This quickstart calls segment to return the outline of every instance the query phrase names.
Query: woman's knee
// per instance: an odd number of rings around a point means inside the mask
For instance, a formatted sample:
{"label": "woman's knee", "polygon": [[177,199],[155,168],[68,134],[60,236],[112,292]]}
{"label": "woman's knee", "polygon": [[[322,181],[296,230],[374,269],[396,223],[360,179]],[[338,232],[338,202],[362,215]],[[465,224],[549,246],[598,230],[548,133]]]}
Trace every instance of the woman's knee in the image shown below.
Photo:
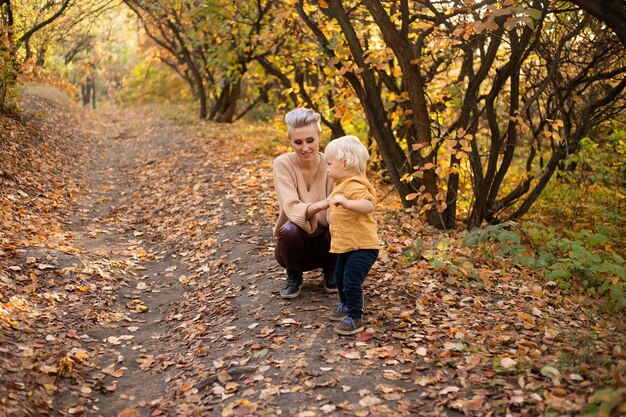
{"label": "woman's knee", "polygon": [[278,235],[278,240],[284,240],[291,241],[294,239],[302,240],[302,236],[303,230],[291,221],[287,221],[279,230]]}
{"label": "woman's knee", "polygon": [[281,266],[289,270],[302,270],[302,260],[305,250],[305,243],[302,230],[298,226],[291,222],[286,222],[279,230],[277,244],[275,250],[275,255],[276,259]]}

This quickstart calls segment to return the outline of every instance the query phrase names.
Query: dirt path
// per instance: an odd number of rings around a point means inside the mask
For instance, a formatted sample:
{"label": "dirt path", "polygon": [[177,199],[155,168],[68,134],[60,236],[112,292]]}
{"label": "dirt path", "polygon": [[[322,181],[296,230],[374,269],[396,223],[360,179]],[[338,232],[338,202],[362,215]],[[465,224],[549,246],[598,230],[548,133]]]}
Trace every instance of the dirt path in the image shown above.
{"label": "dirt path", "polygon": [[177,277],[185,272],[185,268],[167,248],[153,246],[145,240],[141,222],[129,215],[127,205],[136,185],[132,176],[135,169],[145,163],[145,156],[162,145],[164,141],[152,141],[128,131],[121,119],[111,117],[101,126],[97,126],[83,165],[87,181],[75,214],[69,218],[69,229],[74,239],[74,243],[81,248],[79,255],[82,265],[92,266],[98,274],[107,278],[109,283],[104,300],[99,300],[104,307],[97,319],[80,333],[78,337],[90,354],[93,371],[80,381],[81,385],[69,395],[62,396],[55,408],[76,414],[83,413],[107,416],[114,416],[137,401],[150,401],[166,392],[167,384],[164,378],[151,378],[141,369],[149,367],[163,351],[160,340],[168,329],[166,324],[172,320],[171,305],[184,296],[184,289]]}
{"label": "dirt path", "polygon": [[[2,329],[3,340],[17,339],[8,347],[0,347],[0,367],[17,376],[20,369],[32,369],[32,378],[12,379],[8,389],[11,417],[48,414],[37,410],[53,409],[52,415],[121,416],[410,416],[492,416],[579,415],[598,387],[611,386],[626,362],[624,330],[607,316],[599,316],[514,266],[481,258],[449,237],[427,228],[405,211],[380,211],[377,215],[385,248],[365,284],[367,331],[355,337],[338,337],[328,316],[337,299],[325,293],[319,271],[306,274],[302,297],[288,302],[278,296],[285,276],[273,259],[272,227],[276,208],[271,184],[270,149],[280,142],[272,128],[177,121],[153,113],[123,110],[91,117],[85,155],[76,174],[86,178],[78,202],[63,220],[66,245],[57,249],[30,247],[24,250],[3,249],[14,266],[9,275],[0,275],[16,293],[42,292],[23,322]],[[398,262],[399,255],[419,235],[431,249],[413,261]],[[433,268],[432,254],[449,260],[447,268]]]}
{"label": "dirt path", "polygon": [[[395,380],[383,388],[385,363],[364,367],[336,354],[347,350],[346,358],[358,358],[353,344],[379,344],[374,341],[337,338],[327,317],[336,300],[324,292],[320,272],[308,274],[301,299],[284,301],[277,294],[285,278],[272,257],[271,223],[249,222],[247,206],[228,189],[229,177],[241,169],[236,159],[224,164],[224,141],[212,138],[215,155],[207,155],[196,149],[188,132],[169,123],[130,113],[107,114],[85,166],[90,178],[88,188],[69,227],[84,256],[124,267],[107,272],[116,275],[109,306],[114,318],[91,327],[81,336],[92,354],[93,370],[82,380],[83,400],[67,394],[57,405],[61,409],[111,417],[129,408],[143,415],[167,414],[236,415],[339,415],[340,409],[356,413],[407,413],[418,398],[398,394],[417,391],[409,376],[414,370],[406,366],[402,375],[393,370],[396,360],[391,362]],[[173,223],[156,233],[141,217],[151,208],[142,206],[159,197],[138,178],[153,166],[163,164],[175,155],[180,156],[169,173],[174,180],[197,172],[197,167],[207,167],[195,179],[207,186],[198,207],[214,207],[198,217],[197,221],[219,220],[203,240],[213,242],[206,258],[188,260],[186,246],[175,239],[163,241],[162,236],[178,233]],[[387,402],[378,396],[381,392],[390,398]],[[392,359],[398,352],[382,355]]]}

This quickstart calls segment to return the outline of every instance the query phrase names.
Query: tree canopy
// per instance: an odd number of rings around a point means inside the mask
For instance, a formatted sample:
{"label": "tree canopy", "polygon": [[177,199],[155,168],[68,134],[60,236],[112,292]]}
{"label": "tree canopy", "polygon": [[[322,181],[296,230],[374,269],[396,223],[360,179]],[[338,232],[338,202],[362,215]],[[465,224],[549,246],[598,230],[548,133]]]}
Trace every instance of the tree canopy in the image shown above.
{"label": "tree canopy", "polygon": [[[2,0],[3,74],[6,86],[24,61],[43,66],[50,39],[65,40],[64,56],[70,61],[82,50],[94,49],[91,29],[78,23],[98,15],[103,8],[126,6],[136,16],[145,34],[158,49],[158,60],[184,80],[198,105],[199,118],[228,123],[238,120],[260,105],[267,105],[279,112],[294,106],[308,106],[320,112],[333,137],[355,132],[368,142],[407,207],[417,205],[426,215],[429,223],[443,228],[455,227],[460,220],[468,227],[519,219],[527,212],[558,170],[564,168],[585,139],[607,140],[612,129],[624,116],[626,77],[623,2],[522,0],[416,0],[343,2],[338,0],[178,1],[125,0],[119,5],[95,0],[22,2]],[[83,67],[86,80],[98,65],[90,58]],[[69,29],[53,24],[62,14]]]}

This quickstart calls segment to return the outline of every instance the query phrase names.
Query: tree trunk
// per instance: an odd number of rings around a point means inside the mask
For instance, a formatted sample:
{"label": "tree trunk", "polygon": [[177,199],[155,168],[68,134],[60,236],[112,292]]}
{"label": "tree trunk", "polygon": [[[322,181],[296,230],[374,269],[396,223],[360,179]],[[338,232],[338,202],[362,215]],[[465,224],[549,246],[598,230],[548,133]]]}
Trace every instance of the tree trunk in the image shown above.
{"label": "tree trunk", "polygon": [[424,157],[421,153],[413,150],[412,145],[417,144],[430,144],[432,140],[429,111],[426,102],[425,84],[418,65],[413,62],[417,57],[413,54],[411,46],[399,32],[380,2],[376,0],[363,0],[366,6],[380,29],[386,44],[393,50],[402,71],[403,83],[408,94],[411,112],[408,137],[410,169],[418,168],[423,170],[423,180],[418,181],[419,189],[424,188],[421,192],[425,195],[430,195],[432,207],[427,212],[427,222],[435,227],[444,228],[444,222],[435,205],[435,198],[438,194],[437,177],[434,165],[432,165],[434,154],[433,152]]}
{"label": "tree trunk", "polygon": [[[420,187],[420,182],[415,180],[410,183],[402,180],[403,175],[412,171],[409,161],[397,142],[386,113],[384,104],[381,97],[379,88],[372,73],[363,62],[361,48],[353,50],[353,53],[360,57],[362,73],[360,74],[363,82],[354,74],[346,74],[347,79],[352,86],[366,114],[370,129],[379,147],[389,174],[398,192],[405,207],[413,206],[415,201],[409,201],[405,198]],[[355,35],[351,26],[344,26],[344,33],[354,39]]]}
{"label": "tree trunk", "polygon": [[95,83],[94,79],[90,77],[84,82],[86,83],[81,84],[82,100],[83,106],[87,106],[91,104],[92,108],[95,109]]}
{"label": "tree trunk", "polygon": [[232,84],[222,104],[220,111],[215,119],[216,122],[221,123],[232,123],[234,119],[236,110],[241,94],[241,90],[242,82],[239,78],[234,84]]}
{"label": "tree trunk", "polygon": [[95,79],[92,78],[91,81],[91,87],[92,85],[91,92],[91,99],[92,109],[96,110],[96,90]]}
{"label": "tree trunk", "polygon": [[2,19],[0,22],[0,56],[6,61],[6,65],[0,73],[0,111],[4,111],[9,90],[13,87],[17,79],[18,70],[19,64],[17,58],[16,50],[14,46],[14,23],[13,12],[10,0],[2,0],[0,3],[0,16]]}
{"label": "tree trunk", "polygon": [[626,46],[626,1],[622,0],[570,0],[570,2],[578,6],[586,12],[603,22],[617,35],[623,45]]}

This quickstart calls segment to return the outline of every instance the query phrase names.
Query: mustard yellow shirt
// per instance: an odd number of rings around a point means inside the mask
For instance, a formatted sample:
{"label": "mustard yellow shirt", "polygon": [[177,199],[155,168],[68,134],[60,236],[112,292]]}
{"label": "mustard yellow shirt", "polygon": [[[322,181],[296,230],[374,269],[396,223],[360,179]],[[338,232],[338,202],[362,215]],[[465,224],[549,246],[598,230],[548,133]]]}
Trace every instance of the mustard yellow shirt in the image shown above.
{"label": "mustard yellow shirt", "polygon": [[[377,233],[377,225],[372,213],[362,214],[331,203],[329,210],[329,224],[331,236],[331,253],[344,253],[360,249],[380,249],[380,244]],[[354,200],[366,199],[376,205],[376,194],[374,188],[364,175],[355,175],[337,181],[334,189],[331,194],[331,198],[338,194],[343,194],[347,199]]]}

